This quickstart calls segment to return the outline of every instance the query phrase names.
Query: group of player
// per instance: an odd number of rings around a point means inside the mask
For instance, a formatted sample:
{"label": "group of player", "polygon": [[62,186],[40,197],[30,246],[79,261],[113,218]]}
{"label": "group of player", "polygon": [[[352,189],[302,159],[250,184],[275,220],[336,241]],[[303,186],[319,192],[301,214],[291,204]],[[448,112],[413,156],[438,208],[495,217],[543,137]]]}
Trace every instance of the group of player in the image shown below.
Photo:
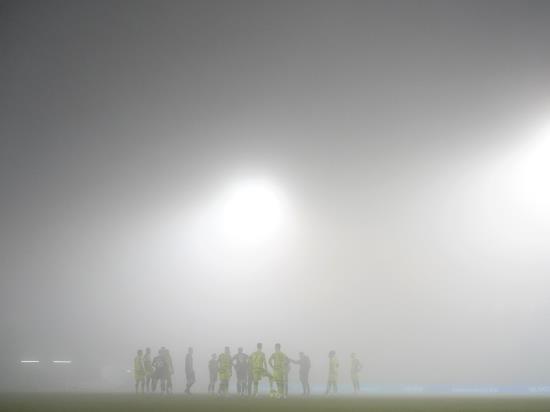
{"label": "group of player", "polygon": [[160,389],[161,393],[172,393],[173,388],[172,379],[174,373],[173,362],[169,350],[162,346],[158,351],[158,355],[152,358],[151,349],[147,347],[144,354],[142,349],[137,351],[137,355],[134,359],[134,367],[135,387],[136,393],[141,392],[155,392],[160,381]]}
{"label": "group of player", "polygon": [[[262,343],[258,343],[256,351],[249,355],[245,354],[242,348],[238,348],[237,354],[232,355],[229,347],[225,347],[224,351],[220,355],[213,353],[208,363],[209,377],[208,394],[225,395],[229,393],[229,383],[235,370],[237,382],[237,395],[257,397],[260,382],[264,379],[268,380],[270,388],[270,396],[285,399],[288,395],[288,378],[291,364],[297,364],[299,368],[299,376],[304,397],[310,395],[309,373],[311,366],[311,362],[308,356],[301,351],[297,360],[290,358],[282,352],[280,343],[275,344],[274,352],[268,359],[264,353]],[[174,371],[169,351],[164,347],[159,350],[158,356],[151,360],[151,350],[147,348],[145,354],[139,349],[134,361],[135,383],[136,392],[155,392],[159,381],[161,393],[172,393],[172,375]],[[330,351],[326,394],[337,393],[339,364],[335,351]],[[191,389],[196,380],[193,362],[193,349],[189,348],[185,361],[186,386],[185,393],[190,395]],[[356,355],[352,352],[350,369],[354,393],[360,392],[359,375],[362,366]],[[218,391],[215,390],[219,379]]]}

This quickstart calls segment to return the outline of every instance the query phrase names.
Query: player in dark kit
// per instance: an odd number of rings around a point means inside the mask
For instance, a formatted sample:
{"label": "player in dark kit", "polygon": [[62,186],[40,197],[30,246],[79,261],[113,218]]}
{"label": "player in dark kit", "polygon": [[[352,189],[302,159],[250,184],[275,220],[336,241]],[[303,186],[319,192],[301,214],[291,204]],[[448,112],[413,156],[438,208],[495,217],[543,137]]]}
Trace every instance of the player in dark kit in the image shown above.
{"label": "player in dark kit", "polygon": [[218,376],[218,363],[217,354],[213,353],[211,359],[208,364],[209,374],[209,380],[208,393],[210,394],[214,394],[215,392],[215,388]]}
{"label": "player in dark kit", "polygon": [[145,370],[145,381],[146,391],[149,392],[151,391],[151,383],[153,378],[153,374],[154,370],[152,365],[151,350],[150,348],[146,348],[145,354],[143,358],[143,362]]}
{"label": "player in dark kit", "polygon": [[195,383],[196,380],[195,373],[193,365],[193,348],[189,347],[185,360],[186,385],[185,393],[187,394],[191,394],[190,390],[191,386]]}
{"label": "player in dark kit", "polygon": [[240,347],[237,354],[233,358],[233,365],[235,369],[237,378],[237,393],[242,396],[247,395],[248,383],[249,368],[248,361],[248,355],[245,354],[242,347]]}
{"label": "player in dark kit", "polygon": [[152,383],[152,391],[155,392],[160,379],[160,385],[161,393],[166,393],[166,381],[169,374],[169,368],[165,358],[163,349],[161,348],[158,353],[158,354],[153,360],[152,365],[154,369]]}
{"label": "player in dark kit", "polygon": [[310,395],[309,375],[311,364],[309,357],[300,351],[298,360],[290,360],[290,362],[294,363],[299,365],[299,378],[302,385],[303,391],[303,395],[306,396]]}

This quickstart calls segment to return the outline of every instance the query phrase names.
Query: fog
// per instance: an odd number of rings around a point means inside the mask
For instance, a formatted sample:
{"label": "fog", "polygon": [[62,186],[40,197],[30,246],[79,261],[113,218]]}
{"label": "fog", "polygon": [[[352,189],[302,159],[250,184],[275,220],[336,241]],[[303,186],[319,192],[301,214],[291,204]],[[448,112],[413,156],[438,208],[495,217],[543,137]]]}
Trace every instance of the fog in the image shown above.
{"label": "fog", "polygon": [[[293,359],[302,350],[312,358],[311,383],[325,385],[329,350],[335,350],[341,364],[341,383],[349,383],[349,353],[356,352],[364,366],[362,381],[374,384],[541,384],[549,381],[550,256],[550,8],[548,2],[466,1],[350,2],[346,1],[48,2],[5,2],[0,4],[0,369],[0,390],[133,390],[130,370],[136,349],[168,347],[175,361],[175,390],[184,386],[183,360],[188,346],[194,347],[198,390],[206,390],[209,354],[242,346],[249,354],[260,341],[269,355],[277,341]],[[21,365],[24,359],[41,360],[40,365]],[[72,360],[71,365],[52,365],[55,359]]]}

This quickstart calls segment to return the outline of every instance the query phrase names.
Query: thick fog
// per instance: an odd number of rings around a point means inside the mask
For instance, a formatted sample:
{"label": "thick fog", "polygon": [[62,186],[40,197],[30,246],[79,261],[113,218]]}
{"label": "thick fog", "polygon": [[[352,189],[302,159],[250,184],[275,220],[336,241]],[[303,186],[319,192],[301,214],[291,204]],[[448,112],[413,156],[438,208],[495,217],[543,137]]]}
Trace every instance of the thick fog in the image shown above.
{"label": "thick fog", "polygon": [[[312,383],[326,383],[328,350],[335,350],[341,364],[341,383],[349,383],[349,355],[356,351],[364,366],[361,380],[375,384],[539,384],[550,380],[550,307],[550,4],[543,1],[411,1],[349,2],[345,1],[49,2],[16,1],[0,4],[0,390],[132,390],[132,375],[127,374],[137,349],[169,347],[175,362],[175,390],[184,386],[183,361],[188,346],[194,346],[198,390],[206,389],[209,354],[242,346],[249,354],[260,341],[269,355],[277,341],[293,359],[303,350],[312,358]],[[20,364],[20,360],[41,360],[39,365]],[[52,365],[55,360],[72,360],[70,365]]]}

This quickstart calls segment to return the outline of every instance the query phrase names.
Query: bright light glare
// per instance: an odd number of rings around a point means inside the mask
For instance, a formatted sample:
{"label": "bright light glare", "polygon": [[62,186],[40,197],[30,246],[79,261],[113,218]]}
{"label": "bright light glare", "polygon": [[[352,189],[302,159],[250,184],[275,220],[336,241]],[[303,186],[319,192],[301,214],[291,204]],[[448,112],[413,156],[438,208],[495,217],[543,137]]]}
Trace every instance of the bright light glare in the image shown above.
{"label": "bright light glare", "polygon": [[279,233],[284,224],[286,209],[286,199],[279,187],[269,180],[256,178],[244,180],[231,184],[224,193],[221,201],[222,205],[221,215],[222,217],[221,228],[228,241],[238,245],[255,245],[260,244],[272,238]]}
{"label": "bright light glare", "polygon": [[52,363],[57,364],[70,364],[73,362],[70,360],[53,360]]}
{"label": "bright light glare", "polygon": [[36,364],[41,362],[38,360],[21,360],[20,363],[25,364]]}
{"label": "bright light glare", "polygon": [[503,147],[493,158],[485,160],[481,170],[475,173],[475,195],[470,198],[475,211],[476,240],[488,251],[514,251],[536,255],[535,251],[546,251],[550,233],[550,119],[544,118],[532,122],[532,126],[525,128],[523,132],[513,144]]}
{"label": "bright light glare", "polygon": [[499,185],[498,189],[505,195],[502,202],[515,208],[515,213],[519,213],[539,223],[549,221],[550,194],[549,190],[550,174],[550,121],[546,120],[536,124],[525,140],[520,146],[513,149],[505,156],[501,165],[501,169],[495,172],[501,174],[500,179],[495,178]]}

